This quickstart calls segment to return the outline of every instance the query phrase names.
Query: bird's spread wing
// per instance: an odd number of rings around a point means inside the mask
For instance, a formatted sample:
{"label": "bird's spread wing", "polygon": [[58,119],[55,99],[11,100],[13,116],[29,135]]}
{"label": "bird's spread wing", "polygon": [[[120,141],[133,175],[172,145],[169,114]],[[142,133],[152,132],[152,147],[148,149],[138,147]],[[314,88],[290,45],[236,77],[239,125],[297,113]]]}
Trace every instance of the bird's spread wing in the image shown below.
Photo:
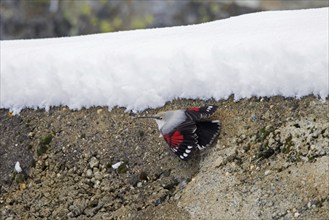
{"label": "bird's spread wing", "polygon": [[196,133],[198,137],[198,144],[197,146],[200,150],[205,148],[212,144],[217,136],[218,136],[220,129],[220,123],[218,120],[214,120],[212,121],[200,121],[196,122],[196,124],[197,128]]}
{"label": "bird's spread wing", "polygon": [[211,105],[207,106],[194,108],[188,108],[186,111],[186,115],[190,118],[195,121],[197,121],[205,119],[209,117],[217,110],[218,106]]}
{"label": "bird's spread wing", "polygon": [[196,132],[195,134],[197,128],[195,124],[192,120],[186,120],[181,124],[174,129],[173,131],[168,134],[164,134],[163,136],[165,140],[168,144],[170,148],[175,154],[179,156],[180,159],[184,160],[188,159],[190,153],[194,150],[197,145],[197,137]]}

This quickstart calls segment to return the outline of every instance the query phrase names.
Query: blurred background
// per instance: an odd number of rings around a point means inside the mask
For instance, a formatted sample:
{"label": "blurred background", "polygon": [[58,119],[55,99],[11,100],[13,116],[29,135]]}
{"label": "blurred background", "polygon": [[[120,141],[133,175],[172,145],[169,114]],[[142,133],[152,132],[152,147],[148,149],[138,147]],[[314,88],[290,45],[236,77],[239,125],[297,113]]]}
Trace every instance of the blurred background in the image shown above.
{"label": "blurred background", "polygon": [[238,15],[260,11],[315,8],[329,6],[329,0],[222,0],[214,1],[178,0],[176,1],[166,0],[63,0],[0,0],[0,40],[20,39],[43,38],[81,35],[97,33],[112,32],[122,30],[129,30],[146,28],[167,27],[181,25],[194,24],[216,20]]}

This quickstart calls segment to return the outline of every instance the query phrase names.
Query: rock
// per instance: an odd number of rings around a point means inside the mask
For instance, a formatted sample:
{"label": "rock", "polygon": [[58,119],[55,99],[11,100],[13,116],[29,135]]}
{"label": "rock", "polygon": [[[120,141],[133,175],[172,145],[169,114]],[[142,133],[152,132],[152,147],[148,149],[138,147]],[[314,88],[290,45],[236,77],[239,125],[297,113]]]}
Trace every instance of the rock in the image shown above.
{"label": "rock", "polygon": [[171,190],[175,188],[179,183],[180,182],[176,179],[178,178],[166,177],[164,179],[163,177],[160,181],[161,185],[164,189]]}
{"label": "rock", "polygon": [[169,192],[168,190],[162,189],[160,191],[151,196],[150,201],[148,202],[155,204],[153,205],[157,206],[163,203],[166,199]]}
{"label": "rock", "polygon": [[100,185],[101,181],[97,180],[96,180],[94,185],[94,189],[95,187],[96,189],[100,187]]}
{"label": "rock", "polygon": [[86,171],[86,175],[87,177],[91,177],[92,175],[92,171],[93,170],[89,169]]}
{"label": "rock", "polygon": [[101,218],[105,220],[110,219],[110,214],[109,213],[105,213],[101,215],[103,216]]}
{"label": "rock", "polygon": [[149,178],[146,172],[145,171],[141,171],[139,176],[140,180],[143,180],[148,181],[149,179]]}
{"label": "rock", "polygon": [[214,169],[215,168],[219,168],[224,162],[224,160],[222,156],[219,156],[215,161],[213,164]]}
{"label": "rock", "polygon": [[95,179],[97,180],[101,180],[103,177],[102,173],[98,171],[94,173]]}
{"label": "rock", "polygon": [[25,183],[21,183],[19,184],[20,190],[22,190],[26,189],[26,184]]}
{"label": "rock", "polygon": [[90,207],[85,209],[84,212],[87,216],[88,217],[92,217],[97,214],[97,213],[103,206],[103,204],[99,203],[94,207]]}
{"label": "rock", "polygon": [[136,174],[129,176],[128,181],[128,183],[134,187],[136,187],[139,180],[139,179],[138,175],[134,175]]}
{"label": "rock", "polygon": [[[1,137],[0,142],[0,149],[4,149],[5,161],[11,161],[8,170],[1,164],[0,186],[0,217],[4,219],[12,217],[16,219],[22,216],[27,219],[138,219],[154,219],[159,216],[165,216],[169,219],[250,219],[327,219],[328,213],[328,158],[329,150],[328,145],[329,131],[326,118],[328,101],[320,102],[314,108],[310,108],[307,100],[316,100],[310,96],[299,100],[274,97],[270,101],[266,100],[261,103],[252,99],[242,99],[237,102],[223,101],[227,108],[220,108],[212,117],[222,121],[222,129],[217,143],[202,152],[196,151],[190,161],[181,161],[167,149],[165,141],[158,138],[158,130],[151,120],[134,120],[124,109],[115,108],[98,116],[97,111],[100,107],[73,111],[68,110],[64,112],[50,108],[49,113],[38,110],[24,110],[20,116],[25,124],[28,120],[31,127],[24,132],[11,124],[17,116],[13,116],[5,126],[0,126]],[[6,147],[18,144],[15,149],[26,148],[36,154],[40,137],[48,133],[54,135],[47,151],[38,157],[34,166],[25,161],[25,153],[7,158],[7,152],[14,150]],[[198,106],[208,101],[177,100],[161,109],[151,109],[144,115],[151,115],[163,110],[184,108],[193,105]],[[21,162],[22,168],[32,177],[20,184],[10,178],[5,179],[6,173],[14,173],[15,161]],[[290,110],[292,101],[298,103],[298,110]],[[254,123],[248,119],[253,112],[257,118]],[[0,114],[0,123],[5,123],[4,114]],[[270,118],[261,117],[270,110]],[[81,134],[86,134],[86,139],[79,138]],[[14,138],[21,135],[23,142]],[[31,138],[27,136],[32,130],[34,134]],[[254,157],[258,152],[262,159]],[[287,153],[281,152],[286,147]],[[290,161],[293,154],[295,161]],[[138,131],[144,131],[141,136]]]}
{"label": "rock", "polygon": [[265,174],[265,176],[269,175],[271,172],[271,170],[266,170],[264,174]]}
{"label": "rock", "polygon": [[98,109],[97,112],[97,114],[101,114],[103,111],[103,109]]}
{"label": "rock", "polygon": [[125,162],[122,161],[118,162],[112,165],[112,168],[115,170],[119,168],[119,167]]}
{"label": "rock", "polygon": [[99,161],[96,157],[92,157],[90,160],[89,164],[90,168],[93,168],[98,166],[99,165]]}
{"label": "rock", "polygon": [[254,113],[253,115],[251,115],[250,119],[252,122],[256,122],[257,121],[257,117]]}
{"label": "rock", "polygon": [[21,173],[22,171],[22,169],[19,162],[17,161],[15,165],[15,170],[17,173]]}

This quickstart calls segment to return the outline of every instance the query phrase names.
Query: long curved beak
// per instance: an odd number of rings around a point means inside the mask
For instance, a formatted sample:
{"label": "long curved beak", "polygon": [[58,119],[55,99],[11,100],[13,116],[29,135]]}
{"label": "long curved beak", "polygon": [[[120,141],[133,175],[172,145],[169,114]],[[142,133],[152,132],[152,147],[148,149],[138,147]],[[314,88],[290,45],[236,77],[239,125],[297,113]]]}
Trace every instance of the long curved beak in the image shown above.
{"label": "long curved beak", "polygon": [[135,119],[148,118],[159,119],[159,120],[162,118],[155,116],[141,116],[133,118]]}

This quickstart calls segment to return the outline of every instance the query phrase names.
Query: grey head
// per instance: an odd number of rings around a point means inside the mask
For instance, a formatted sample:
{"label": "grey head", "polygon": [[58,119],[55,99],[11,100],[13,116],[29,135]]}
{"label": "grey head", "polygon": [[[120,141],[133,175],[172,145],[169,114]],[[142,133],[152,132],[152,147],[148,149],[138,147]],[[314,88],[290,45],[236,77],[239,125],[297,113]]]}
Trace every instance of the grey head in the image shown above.
{"label": "grey head", "polygon": [[159,130],[161,134],[167,134],[171,132],[176,127],[184,121],[186,120],[186,116],[184,111],[182,110],[174,110],[176,111],[172,111],[160,112],[157,114],[153,116],[149,116],[139,117],[137,118],[154,118],[158,126]]}

